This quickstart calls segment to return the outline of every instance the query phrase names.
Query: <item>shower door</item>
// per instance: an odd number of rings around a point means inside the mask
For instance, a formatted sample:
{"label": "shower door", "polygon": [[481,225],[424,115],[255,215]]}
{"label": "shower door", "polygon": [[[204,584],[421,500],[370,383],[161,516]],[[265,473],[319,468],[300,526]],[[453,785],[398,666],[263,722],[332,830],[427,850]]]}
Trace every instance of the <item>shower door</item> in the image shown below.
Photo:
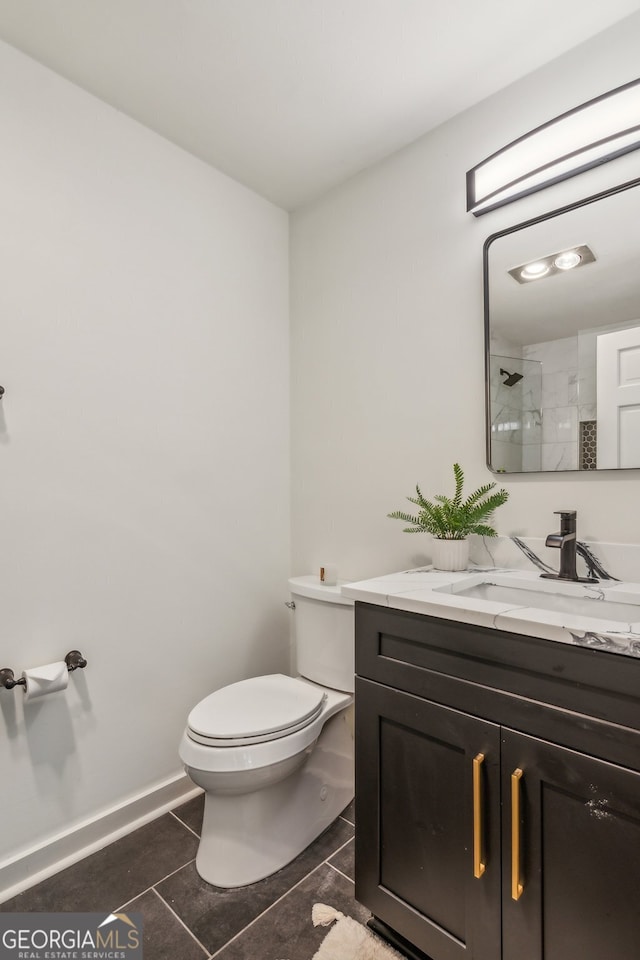
{"label": "shower door", "polygon": [[491,354],[489,376],[491,433],[489,464],[495,472],[516,472],[539,471],[541,467],[542,418],[542,364],[538,361]]}

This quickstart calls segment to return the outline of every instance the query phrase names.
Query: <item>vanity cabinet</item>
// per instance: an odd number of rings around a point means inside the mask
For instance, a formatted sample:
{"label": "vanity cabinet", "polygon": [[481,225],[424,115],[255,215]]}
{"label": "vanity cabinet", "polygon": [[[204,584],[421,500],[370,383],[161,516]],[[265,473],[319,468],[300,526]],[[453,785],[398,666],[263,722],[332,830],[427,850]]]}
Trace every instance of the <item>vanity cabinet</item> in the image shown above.
{"label": "vanity cabinet", "polygon": [[640,660],[359,603],[356,612],[356,898],[372,911],[382,932],[436,960],[638,960],[640,932]]}

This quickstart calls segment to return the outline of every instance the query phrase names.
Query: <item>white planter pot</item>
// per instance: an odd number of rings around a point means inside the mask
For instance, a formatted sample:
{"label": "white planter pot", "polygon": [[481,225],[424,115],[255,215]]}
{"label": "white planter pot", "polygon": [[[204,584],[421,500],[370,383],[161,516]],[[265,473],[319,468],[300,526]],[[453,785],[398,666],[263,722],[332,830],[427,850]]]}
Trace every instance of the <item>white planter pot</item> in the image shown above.
{"label": "white planter pot", "polygon": [[432,562],[435,569],[447,571],[457,571],[464,570],[468,567],[469,553],[469,540],[454,540],[438,539],[434,538],[432,550]]}

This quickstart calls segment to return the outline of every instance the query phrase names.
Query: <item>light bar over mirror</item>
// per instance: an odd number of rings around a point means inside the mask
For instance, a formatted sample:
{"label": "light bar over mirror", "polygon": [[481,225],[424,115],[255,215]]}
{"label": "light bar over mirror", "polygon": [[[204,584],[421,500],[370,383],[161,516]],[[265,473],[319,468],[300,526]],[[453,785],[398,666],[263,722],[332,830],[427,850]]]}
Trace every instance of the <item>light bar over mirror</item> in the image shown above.
{"label": "light bar over mirror", "polygon": [[467,209],[477,216],[636,149],[640,148],[640,78],[585,103],[555,118],[514,141],[489,157],[467,172]]}

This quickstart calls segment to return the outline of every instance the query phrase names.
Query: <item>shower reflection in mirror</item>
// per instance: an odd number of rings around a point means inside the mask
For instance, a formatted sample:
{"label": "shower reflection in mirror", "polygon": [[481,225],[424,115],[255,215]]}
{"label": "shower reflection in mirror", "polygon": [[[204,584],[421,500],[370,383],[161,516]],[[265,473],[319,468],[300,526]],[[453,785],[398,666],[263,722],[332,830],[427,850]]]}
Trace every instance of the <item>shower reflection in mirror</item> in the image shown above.
{"label": "shower reflection in mirror", "polygon": [[636,267],[640,256],[640,190],[637,182],[493,235],[485,245],[486,342],[488,461],[494,472],[525,472],[640,467],[640,276]]}

